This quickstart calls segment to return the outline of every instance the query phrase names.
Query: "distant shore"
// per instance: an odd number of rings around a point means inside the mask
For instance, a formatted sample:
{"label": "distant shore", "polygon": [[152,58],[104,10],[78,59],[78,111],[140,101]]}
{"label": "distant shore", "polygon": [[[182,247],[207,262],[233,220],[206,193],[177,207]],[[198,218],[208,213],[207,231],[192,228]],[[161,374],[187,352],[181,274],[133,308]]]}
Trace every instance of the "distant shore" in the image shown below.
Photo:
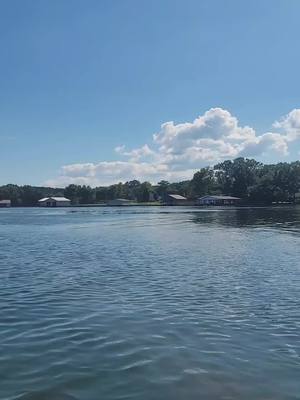
{"label": "distant shore", "polygon": [[36,205],[32,206],[24,206],[22,205],[18,206],[4,207],[0,207],[0,210],[18,209],[27,208],[46,209],[44,210],[55,209],[85,208],[119,208],[146,207],[155,207],[184,208],[189,207],[197,209],[229,209],[248,208],[252,208],[291,207],[300,207],[300,203],[278,203],[268,204],[258,203],[254,204],[248,203],[236,205],[198,205],[194,204],[178,205],[170,205],[154,202],[152,203],[135,203],[123,205],[112,205],[100,203],[98,204],[79,204],[62,207],[41,207]]}

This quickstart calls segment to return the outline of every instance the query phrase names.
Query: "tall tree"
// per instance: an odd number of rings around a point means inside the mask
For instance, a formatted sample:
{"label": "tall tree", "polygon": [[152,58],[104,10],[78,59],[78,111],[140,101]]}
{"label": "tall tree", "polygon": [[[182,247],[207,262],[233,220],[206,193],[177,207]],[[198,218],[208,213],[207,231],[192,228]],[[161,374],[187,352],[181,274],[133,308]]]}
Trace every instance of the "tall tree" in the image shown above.
{"label": "tall tree", "polygon": [[195,197],[199,196],[200,197],[206,195],[206,194],[210,194],[214,186],[215,181],[214,178],[214,172],[211,168],[207,167],[208,168],[203,168],[194,174],[194,175],[190,183],[191,196]]}
{"label": "tall tree", "polygon": [[73,204],[77,204],[79,201],[79,191],[80,187],[79,185],[71,184],[64,189],[64,196],[69,199],[70,199]]}
{"label": "tall tree", "polygon": [[159,196],[164,197],[168,191],[170,184],[169,182],[165,180],[160,180],[157,185],[156,192],[157,192]]}
{"label": "tall tree", "polygon": [[150,197],[151,185],[149,182],[143,182],[140,186],[137,195],[137,200],[140,202],[148,202]]}
{"label": "tall tree", "polygon": [[262,168],[262,164],[253,159],[245,159],[241,157],[232,161],[228,160],[216,165],[214,168],[216,171],[216,175],[218,183],[223,194],[237,196],[246,199],[248,196],[248,187],[254,184],[259,169]]}

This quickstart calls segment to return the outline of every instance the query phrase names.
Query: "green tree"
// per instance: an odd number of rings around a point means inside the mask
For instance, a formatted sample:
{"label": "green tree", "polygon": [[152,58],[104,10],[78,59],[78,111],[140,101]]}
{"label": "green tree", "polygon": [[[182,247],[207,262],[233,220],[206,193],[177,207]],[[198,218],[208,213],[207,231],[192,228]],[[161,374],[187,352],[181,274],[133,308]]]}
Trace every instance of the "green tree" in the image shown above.
{"label": "green tree", "polygon": [[160,180],[162,181],[158,182],[156,189],[156,193],[157,192],[159,196],[164,197],[168,191],[170,184],[169,182],[165,180]]}
{"label": "green tree", "polygon": [[8,184],[0,187],[0,200],[11,200],[13,206],[18,206],[22,205],[22,195],[20,187],[16,185],[10,184]]}
{"label": "green tree", "polygon": [[248,196],[248,188],[255,183],[258,172],[262,168],[262,164],[253,159],[245,159],[240,157],[232,161],[228,160],[216,165],[214,168],[216,172],[215,176],[217,180],[218,185],[223,194],[237,196],[246,199]]}
{"label": "green tree", "polygon": [[214,172],[211,168],[207,167],[208,168],[203,168],[194,174],[193,178],[190,183],[190,192],[193,197],[199,196],[199,197],[203,196],[207,194],[210,194],[214,187],[215,180],[214,179]]}
{"label": "green tree", "polygon": [[140,186],[137,195],[137,200],[140,202],[148,202],[150,197],[151,185],[149,182],[143,182]]}
{"label": "green tree", "polygon": [[71,200],[72,204],[77,204],[79,201],[79,191],[80,187],[79,185],[71,184],[64,189],[64,196],[70,200]]}
{"label": "green tree", "polygon": [[95,201],[95,193],[93,189],[89,186],[83,185],[84,186],[80,186],[78,191],[79,203],[82,204],[93,204]]}

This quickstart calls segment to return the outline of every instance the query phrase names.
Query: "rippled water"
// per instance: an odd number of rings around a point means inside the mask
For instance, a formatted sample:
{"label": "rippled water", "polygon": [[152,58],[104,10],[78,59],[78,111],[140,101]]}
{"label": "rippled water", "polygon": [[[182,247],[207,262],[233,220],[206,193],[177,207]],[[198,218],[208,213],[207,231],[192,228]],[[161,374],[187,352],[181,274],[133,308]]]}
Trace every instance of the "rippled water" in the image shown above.
{"label": "rippled water", "polygon": [[300,399],[300,208],[209,209],[153,207],[127,207],[129,208],[20,209],[0,210],[0,399],[54,400],[75,398],[83,400],[152,399],[176,400],[181,399]]}

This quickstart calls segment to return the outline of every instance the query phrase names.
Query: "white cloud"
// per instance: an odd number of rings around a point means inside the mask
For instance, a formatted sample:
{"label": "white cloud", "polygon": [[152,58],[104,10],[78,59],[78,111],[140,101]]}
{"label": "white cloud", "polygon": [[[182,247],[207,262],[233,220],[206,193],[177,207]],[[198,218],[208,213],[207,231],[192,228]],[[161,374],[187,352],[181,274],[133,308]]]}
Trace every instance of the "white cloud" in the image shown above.
{"label": "white cloud", "polygon": [[213,108],[203,114],[190,123],[184,123],[175,125],[173,121],[162,124],[160,132],[154,135],[154,141],[166,147],[170,147],[175,151],[183,144],[187,145],[203,138],[230,140],[246,140],[255,137],[255,131],[251,128],[247,126],[241,128],[238,124],[238,120],[234,117],[226,110],[219,108]]}
{"label": "white cloud", "polygon": [[105,186],[113,183],[124,182],[130,180],[137,179],[141,181],[146,181],[156,182],[163,178],[172,181],[188,179],[194,171],[190,170],[174,171],[169,169],[167,165],[163,164],[148,163],[142,162],[135,162],[111,161],[109,162],[105,162],[67,165],[62,167],[61,175],[57,178],[46,182],[47,185],[54,186],[64,186],[72,183],[82,185],[84,184],[94,186],[102,185]]}
{"label": "white cloud", "polygon": [[159,145],[158,153],[161,157],[163,161],[172,166],[178,162],[195,167],[199,166],[203,161],[209,164],[220,161],[225,158],[232,158],[244,155],[261,155],[271,151],[284,155],[287,155],[287,149],[286,140],[282,135],[275,133],[267,133],[257,137],[254,129],[248,126],[240,126],[237,118],[233,116],[226,110],[219,108],[213,108],[197,118],[191,123],[176,124],[169,122],[163,124],[160,131],[154,135],[154,143]]}
{"label": "white cloud", "polygon": [[142,158],[153,155],[154,153],[149,147],[146,143],[145,145],[139,148],[128,151],[126,149],[125,145],[115,147],[116,154],[117,153],[124,156],[129,157],[129,160],[133,162],[139,161]]}
{"label": "white cloud", "polygon": [[295,140],[300,137],[300,109],[294,109],[278,121],[276,121],[273,125],[274,128],[277,128],[282,129],[285,134],[288,141],[292,141]]}
{"label": "white cloud", "polygon": [[248,157],[284,157],[288,155],[289,143],[300,136],[300,109],[294,110],[272,125],[281,132],[268,132],[258,135],[253,128],[246,126],[241,126],[237,118],[232,116],[230,112],[221,108],[211,108],[192,122],[188,122],[176,124],[172,121],[162,124],[160,131],[154,134],[152,143],[128,151],[124,145],[115,148],[116,152],[123,160],[111,161],[102,161],[95,163],[74,164],[63,166],[59,177],[46,183],[58,186],[71,183],[95,185],[107,185],[113,183],[135,179],[156,182],[163,178],[172,181],[189,179],[195,171],[203,166],[211,165],[225,159],[230,159],[241,156]]}
{"label": "white cloud", "polygon": [[288,145],[286,137],[277,133],[268,132],[260,136],[256,137],[251,141],[248,141],[243,144],[243,148],[239,155],[246,157],[254,157],[264,155],[273,151],[284,156],[288,155]]}

